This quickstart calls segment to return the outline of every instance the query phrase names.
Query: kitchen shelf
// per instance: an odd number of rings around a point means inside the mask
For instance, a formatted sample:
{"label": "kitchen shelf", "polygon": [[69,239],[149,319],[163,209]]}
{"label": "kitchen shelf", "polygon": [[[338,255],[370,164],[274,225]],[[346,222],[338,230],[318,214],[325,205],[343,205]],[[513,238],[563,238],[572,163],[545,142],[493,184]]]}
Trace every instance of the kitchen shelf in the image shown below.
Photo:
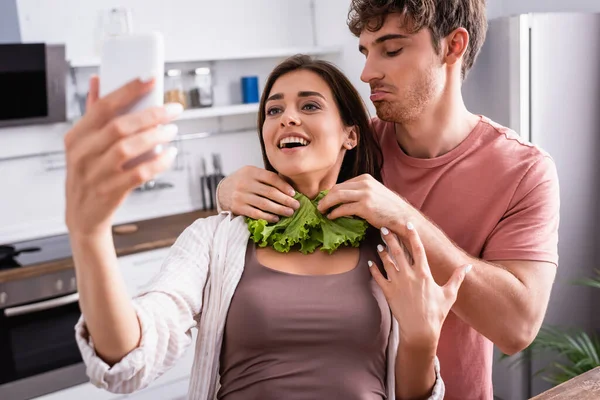
{"label": "kitchen shelf", "polygon": [[226,116],[250,114],[257,113],[259,105],[258,103],[252,103],[250,104],[244,104],[203,108],[185,110],[182,114],[176,121],[206,118],[221,117]]}
{"label": "kitchen shelf", "polygon": [[[165,61],[166,64],[192,62],[207,62],[216,61],[241,60],[267,58],[279,58],[288,57],[296,54],[321,55],[341,53],[341,46],[317,46],[315,47],[295,47],[275,49],[254,50],[243,53],[231,54],[216,54],[204,56],[200,58],[188,59],[169,59]],[[100,59],[94,58],[88,59],[77,59],[71,60],[71,68],[87,68],[98,67]]]}

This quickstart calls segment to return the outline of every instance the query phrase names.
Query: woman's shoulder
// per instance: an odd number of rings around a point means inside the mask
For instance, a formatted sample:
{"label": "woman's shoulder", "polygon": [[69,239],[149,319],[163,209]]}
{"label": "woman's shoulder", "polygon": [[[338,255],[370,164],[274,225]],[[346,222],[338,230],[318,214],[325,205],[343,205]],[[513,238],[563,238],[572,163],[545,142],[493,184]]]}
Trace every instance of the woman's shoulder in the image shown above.
{"label": "woman's shoulder", "polygon": [[217,236],[217,232],[224,229],[227,235],[225,236],[238,236],[248,231],[247,225],[244,217],[234,215],[230,212],[222,211],[220,213],[206,217],[198,218],[185,229],[184,233],[207,238],[215,239]]}

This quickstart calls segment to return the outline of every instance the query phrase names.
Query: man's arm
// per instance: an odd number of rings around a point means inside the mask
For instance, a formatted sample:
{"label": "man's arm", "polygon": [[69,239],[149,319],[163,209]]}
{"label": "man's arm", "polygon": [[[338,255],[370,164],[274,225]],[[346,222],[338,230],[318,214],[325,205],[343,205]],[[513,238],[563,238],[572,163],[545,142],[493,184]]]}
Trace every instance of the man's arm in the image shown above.
{"label": "man's arm", "polygon": [[[559,210],[559,196],[558,179],[554,164],[549,157],[542,157],[527,172],[519,184],[506,213],[488,237],[480,259],[470,256],[456,245],[434,224],[418,211],[413,209],[406,217],[413,218],[423,240],[434,278],[440,283],[445,283],[455,269],[467,263],[473,264],[473,273],[469,275],[462,286],[453,310],[458,316],[497,345],[504,353],[509,355],[519,352],[530,344],[538,333],[546,312],[552,287],[556,274]],[[403,225],[399,221],[398,230]]]}
{"label": "man's arm", "polygon": [[550,158],[544,156],[537,160],[521,179],[503,216],[488,237],[479,259],[468,254],[451,241],[444,232],[401,197],[370,177],[362,176],[337,185],[319,203],[320,212],[332,211],[327,216],[332,219],[353,215],[363,218],[376,227],[386,226],[402,237],[406,237],[406,222],[412,222],[421,235],[433,275],[438,284],[444,284],[455,269],[467,264],[473,264],[473,272],[462,286],[453,311],[471,326],[492,341],[506,354],[513,354],[528,346],[537,334],[544,317],[556,271],[557,257],[559,198],[558,179],[555,166]]}

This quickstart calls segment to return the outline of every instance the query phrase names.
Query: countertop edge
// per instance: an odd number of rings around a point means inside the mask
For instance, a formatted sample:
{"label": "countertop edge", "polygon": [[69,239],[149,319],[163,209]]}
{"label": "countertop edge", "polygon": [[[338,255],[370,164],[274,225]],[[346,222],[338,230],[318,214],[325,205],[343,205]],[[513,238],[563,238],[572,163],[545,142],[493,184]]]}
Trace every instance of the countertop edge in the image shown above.
{"label": "countertop edge", "polygon": [[[170,215],[144,220],[129,222],[113,226],[113,234],[117,256],[121,257],[172,246],[180,234],[190,225],[198,219],[209,217],[217,214],[217,210],[196,210],[190,212]],[[60,259],[29,266],[0,271],[0,284],[16,280],[26,279],[74,268],[74,263],[71,257]],[[138,229],[134,232],[122,234],[114,233],[114,229],[126,225],[134,225]]]}

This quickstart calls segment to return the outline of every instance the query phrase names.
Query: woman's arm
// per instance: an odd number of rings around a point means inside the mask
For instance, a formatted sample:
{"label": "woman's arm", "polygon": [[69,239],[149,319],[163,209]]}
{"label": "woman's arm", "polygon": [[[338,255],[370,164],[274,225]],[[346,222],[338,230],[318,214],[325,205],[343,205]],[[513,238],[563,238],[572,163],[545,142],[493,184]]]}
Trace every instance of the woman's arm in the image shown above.
{"label": "woman's arm", "polygon": [[[142,315],[129,298],[119,271],[111,231],[113,218],[116,210],[134,188],[167,169],[173,160],[175,153],[163,148],[178,133],[175,125],[163,125],[174,119],[183,110],[180,105],[151,108],[130,114],[121,115],[152,89],[154,81],[135,80],[99,99],[99,80],[95,76],[91,80],[85,116],[66,134],[64,140],[67,165],[66,184],[66,222],[69,232],[79,288],[81,310],[87,324],[80,323],[77,327],[78,342],[84,359],[89,362],[96,356],[96,367],[92,371],[102,377],[117,362],[135,353],[134,349],[141,347],[153,331],[168,335],[165,330],[154,329],[151,321],[158,321],[171,310],[168,305],[165,310],[152,304],[146,308],[152,310],[145,325]],[[151,370],[146,374],[155,373],[155,366],[169,364],[157,358],[155,352],[146,354],[149,368],[137,365],[132,355],[125,363],[133,368]],[[171,325],[169,332],[177,332],[183,325]],[[191,312],[183,307],[183,314]],[[107,383],[100,380],[102,387]]]}
{"label": "woman's arm", "polygon": [[458,269],[445,286],[440,287],[434,280],[429,269],[424,248],[414,227],[409,222],[406,227],[407,236],[402,238],[407,245],[411,257],[407,257],[395,234],[385,228],[381,229],[382,237],[388,248],[377,247],[387,275],[387,280],[376,266],[369,260],[369,264],[373,277],[381,288],[387,300],[393,315],[399,326],[399,343],[396,355],[395,373],[396,399],[441,399],[443,395],[436,389],[442,386],[436,355],[436,351],[443,323],[456,299],[459,288],[470,267]]}
{"label": "woman's arm", "polygon": [[87,329],[94,341],[94,347],[98,356],[110,366],[117,362],[139,345],[141,337],[140,324],[125,285],[123,277],[120,273],[111,232],[89,236],[81,235],[71,235],[71,244],[76,272],[79,295],[80,308],[86,321]]}
{"label": "woman's arm", "polygon": [[[107,279],[100,274],[81,268],[78,272],[78,279],[90,286],[80,289],[83,315],[76,327],[76,338],[91,381],[97,386],[118,393],[130,393],[146,386],[174,365],[191,343],[191,330],[196,324],[203,305],[204,289],[208,276],[210,242],[220,218],[212,217],[196,221],[183,232],[171,248],[158,274],[131,301],[124,291],[115,290],[111,285],[119,286],[122,282],[122,275],[114,268]],[[123,309],[131,309],[133,319],[128,319]],[[123,296],[120,302],[105,296]],[[106,279],[106,287],[100,282],[95,279]],[[133,332],[125,331],[130,322]],[[129,344],[124,341],[134,337]],[[107,358],[107,348],[112,359]],[[103,267],[101,263],[95,266]]]}
{"label": "woman's arm", "polygon": [[396,382],[396,397],[399,399],[426,399],[430,397],[432,393],[432,389],[436,383],[436,347],[422,349],[412,348],[408,345],[404,344],[401,339],[398,349],[395,372]]}

